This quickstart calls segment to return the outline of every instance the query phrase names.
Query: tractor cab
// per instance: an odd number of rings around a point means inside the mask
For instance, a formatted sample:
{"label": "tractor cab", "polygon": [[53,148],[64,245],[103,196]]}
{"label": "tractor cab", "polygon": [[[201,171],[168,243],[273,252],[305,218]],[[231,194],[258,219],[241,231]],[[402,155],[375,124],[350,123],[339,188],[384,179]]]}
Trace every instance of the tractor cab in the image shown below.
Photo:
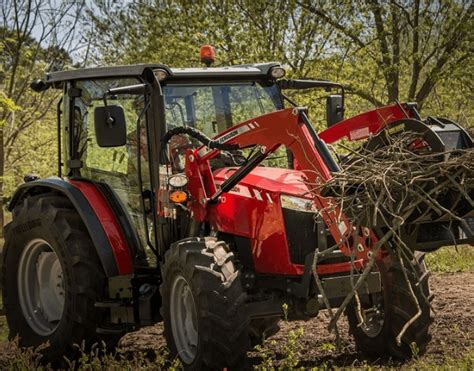
{"label": "tractor cab", "polygon": [[[157,213],[152,211],[158,202],[158,191],[170,174],[183,173],[185,164],[184,157],[186,150],[203,145],[185,135],[174,136],[168,144],[166,161],[164,157],[165,150],[161,139],[167,131],[179,127],[195,128],[212,138],[246,120],[283,109],[285,97],[281,89],[298,88],[297,82],[290,83],[286,80],[281,80],[285,72],[278,62],[240,66],[201,68],[170,68],[160,64],[97,68],[49,73],[44,81],[36,82],[35,89],[41,90],[51,87],[63,90],[63,97],[58,107],[58,126],[60,153],[58,164],[58,175],[72,179],[79,178],[96,182],[104,191],[113,195],[114,205],[123,215],[123,228],[127,229],[133,243],[133,258],[137,265],[157,265],[156,255],[161,245],[168,245],[171,240],[154,225],[161,225]],[[229,166],[239,166],[251,152],[249,147],[230,157],[225,153],[211,161],[213,169]],[[275,155],[263,161],[261,165],[284,168],[293,168],[292,154],[282,147]],[[315,87],[340,87],[336,83],[320,82],[310,85],[307,80],[302,88]]]}
{"label": "tractor cab", "polygon": [[[178,127],[196,128],[211,138],[242,121],[284,108],[282,98],[274,76],[281,76],[283,69],[276,63],[265,64],[220,68],[169,68],[163,65],[142,65],[123,67],[96,68],[47,74],[45,81],[40,89],[51,87],[62,89],[64,93],[61,102],[58,106],[60,154],[58,168],[59,176],[65,176],[71,179],[87,179],[99,185],[104,191],[113,195],[114,205],[123,215],[123,228],[127,228],[133,242],[133,258],[137,265],[156,265],[160,239],[154,226],[158,217],[152,210],[156,204],[155,194],[164,180],[164,172],[180,173],[184,171],[184,154],[186,150],[201,145],[184,136],[176,136],[169,144],[169,164],[164,164],[161,138],[168,130]],[[217,159],[214,166],[220,166]]]}

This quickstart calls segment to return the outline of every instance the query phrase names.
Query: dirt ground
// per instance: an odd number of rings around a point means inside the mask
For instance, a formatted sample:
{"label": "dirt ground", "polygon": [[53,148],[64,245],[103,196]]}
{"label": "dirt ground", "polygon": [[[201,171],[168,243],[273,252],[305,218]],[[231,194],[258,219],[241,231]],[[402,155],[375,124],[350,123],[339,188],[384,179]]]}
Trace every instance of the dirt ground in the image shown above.
{"label": "dirt ground", "polygon": [[[432,340],[425,355],[405,365],[410,369],[431,369],[437,365],[447,369],[472,369],[472,359],[474,355],[474,272],[468,273],[433,273],[430,281],[432,290],[435,295],[433,305],[436,312],[436,319],[431,328]],[[290,331],[303,328],[304,332],[299,341],[298,353],[295,358],[299,360],[298,366],[306,368],[318,367],[322,368],[345,367],[368,369],[389,368],[398,368],[403,365],[387,359],[365,360],[361,355],[357,353],[351,338],[347,333],[347,323],[342,319],[339,324],[342,347],[338,352],[335,347],[335,337],[327,331],[328,317],[326,312],[322,311],[317,318],[307,322],[299,321],[287,323],[280,320],[281,331],[269,338],[265,346],[267,353],[271,355],[273,365],[278,366],[286,356],[285,346],[287,345]],[[166,345],[163,336],[162,324],[158,324],[124,336],[121,340],[121,347],[127,353],[140,352],[142,356],[153,359],[155,352],[162,353]],[[262,364],[262,354],[256,351],[248,353],[249,359],[248,368]],[[0,339],[0,360],[5,356],[8,345]],[[6,333],[6,325],[4,317],[0,317],[0,333]],[[469,355],[471,360],[465,361]]]}
{"label": "dirt ground", "polygon": [[[467,352],[473,352],[474,326],[474,273],[444,273],[433,274],[430,281],[432,290],[435,294],[433,306],[436,312],[436,319],[431,329],[432,340],[425,355],[420,359],[431,364],[443,365],[447,359],[466,357]],[[342,347],[340,351],[335,351],[335,337],[327,331],[328,317],[326,312],[322,311],[317,318],[310,321],[280,322],[281,331],[270,338],[266,346],[272,352],[277,365],[279,359],[285,358],[284,346],[287,342],[289,331],[304,327],[304,333],[300,341],[299,362],[298,366],[309,367],[317,367],[323,365],[327,367],[362,366],[367,365],[376,366],[401,366],[385,359],[369,360],[365,363],[360,354],[356,352],[352,340],[347,333],[347,324],[344,319],[340,321],[341,343]],[[128,350],[149,351],[158,351],[165,346],[161,324],[152,327],[144,328],[137,332],[128,334],[121,340],[122,347]],[[256,365],[262,362],[261,354],[254,351],[248,354],[250,365]]]}

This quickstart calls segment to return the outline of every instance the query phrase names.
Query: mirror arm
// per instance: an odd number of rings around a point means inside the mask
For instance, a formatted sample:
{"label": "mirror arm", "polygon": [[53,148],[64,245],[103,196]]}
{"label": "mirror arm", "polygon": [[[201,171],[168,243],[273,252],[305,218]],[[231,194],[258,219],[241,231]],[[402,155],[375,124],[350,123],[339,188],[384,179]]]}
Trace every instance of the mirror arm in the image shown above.
{"label": "mirror arm", "polygon": [[139,95],[148,93],[149,92],[148,85],[146,84],[135,84],[137,85],[124,86],[110,89],[105,93],[109,95],[130,94],[139,94]]}
{"label": "mirror arm", "polygon": [[[148,84],[137,84],[135,85],[126,86],[115,88],[109,89],[104,93],[102,98],[104,103],[104,107],[108,107],[107,102],[107,95],[128,94],[143,94],[148,93]],[[110,128],[115,122],[114,118],[110,114],[108,109],[105,110],[107,115],[106,122]]]}
{"label": "mirror arm", "polygon": [[329,81],[307,80],[278,80],[278,84],[281,89],[293,89],[295,90],[313,88],[330,88],[335,87],[343,89],[343,87],[341,84]]}
{"label": "mirror arm", "polygon": [[110,90],[103,94],[102,98],[104,103],[104,107],[106,108],[106,116],[107,114],[106,122],[109,127],[112,127],[115,121],[113,117],[112,117],[108,108],[106,95],[107,96],[108,95]]}
{"label": "mirror arm", "polygon": [[297,102],[295,102],[287,96],[281,92],[280,93],[281,95],[284,99],[285,100],[291,104],[292,106],[296,107],[299,106],[295,103]]}

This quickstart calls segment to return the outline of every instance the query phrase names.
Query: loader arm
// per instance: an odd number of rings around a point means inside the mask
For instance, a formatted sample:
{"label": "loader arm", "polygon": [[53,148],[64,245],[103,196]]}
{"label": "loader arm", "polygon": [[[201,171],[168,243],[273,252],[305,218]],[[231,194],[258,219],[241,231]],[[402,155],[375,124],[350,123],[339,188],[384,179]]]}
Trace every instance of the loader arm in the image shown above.
{"label": "loader arm", "polygon": [[352,117],[335,124],[323,131],[319,133],[320,138],[329,144],[345,138],[351,141],[364,139],[378,132],[384,127],[390,123],[398,120],[411,118],[412,110],[408,104],[394,104],[377,108]]}
{"label": "loader arm", "polygon": [[[186,162],[186,172],[190,180],[189,189],[192,197],[191,208],[195,218],[202,221],[208,218],[220,196],[231,189],[266,158],[281,146],[285,146],[290,151],[302,174],[301,180],[313,191],[303,197],[311,198],[334,239],[341,244],[340,248],[343,253],[350,255],[353,246],[357,246],[356,254],[358,258],[367,259],[368,245],[376,243],[376,236],[371,232],[371,241],[362,235],[362,231],[354,231],[349,220],[332,198],[320,196],[319,187],[331,178],[329,152],[312,127],[304,111],[289,108],[245,121],[220,134],[214,139],[221,143],[236,144],[241,148],[259,146],[260,150],[244,165],[238,169],[218,188],[215,184],[212,171],[209,164],[209,160],[218,155],[220,151],[203,146],[197,149],[188,151]],[[396,114],[379,116],[371,112],[358,116],[358,120],[374,122],[380,116],[378,126],[382,125],[401,116],[406,117],[403,111],[393,106],[389,108]]]}

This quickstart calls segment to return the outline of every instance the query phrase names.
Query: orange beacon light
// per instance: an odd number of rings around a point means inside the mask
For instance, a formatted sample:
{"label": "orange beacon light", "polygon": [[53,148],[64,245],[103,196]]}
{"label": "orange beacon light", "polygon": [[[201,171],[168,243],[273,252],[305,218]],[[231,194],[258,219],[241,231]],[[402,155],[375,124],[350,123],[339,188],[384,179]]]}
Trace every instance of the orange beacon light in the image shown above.
{"label": "orange beacon light", "polygon": [[210,65],[215,62],[215,50],[213,46],[211,45],[202,45],[200,49],[200,56],[201,62],[205,64],[208,67],[212,66]]}

